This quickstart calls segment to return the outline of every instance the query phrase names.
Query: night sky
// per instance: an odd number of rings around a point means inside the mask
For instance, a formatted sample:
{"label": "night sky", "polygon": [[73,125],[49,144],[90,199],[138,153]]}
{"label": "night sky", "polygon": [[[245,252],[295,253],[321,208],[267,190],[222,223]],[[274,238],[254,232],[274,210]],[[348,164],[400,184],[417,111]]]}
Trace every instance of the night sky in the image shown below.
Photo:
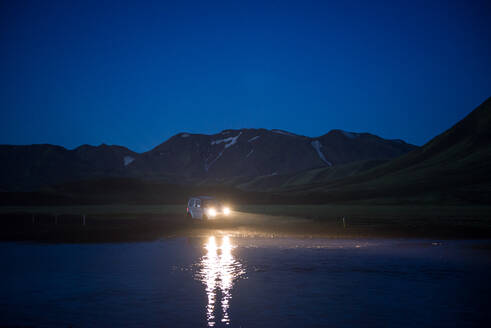
{"label": "night sky", "polygon": [[419,146],[451,126],[491,95],[491,11],[488,2],[410,1],[406,4],[370,1],[360,3],[351,1],[290,2],[286,1],[226,1],[213,3],[209,1],[142,2],[76,1],[0,1],[0,144],[51,143],[73,148],[82,144],[119,144],[139,152],[148,150],[179,132],[215,133],[228,128],[278,128],[310,136],[322,135],[332,129],[374,133],[386,138],[400,138]]}

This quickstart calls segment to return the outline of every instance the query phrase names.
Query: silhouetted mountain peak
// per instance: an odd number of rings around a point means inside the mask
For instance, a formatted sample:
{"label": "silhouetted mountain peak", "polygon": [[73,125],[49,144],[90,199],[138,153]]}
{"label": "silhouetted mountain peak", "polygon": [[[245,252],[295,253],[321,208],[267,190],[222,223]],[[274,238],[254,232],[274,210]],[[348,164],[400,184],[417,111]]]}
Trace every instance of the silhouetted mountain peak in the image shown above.
{"label": "silhouetted mountain peak", "polygon": [[[401,155],[415,148],[414,146],[379,138],[354,137],[354,134],[335,129],[324,136],[313,138],[279,129],[264,129],[244,128],[242,129],[227,129],[215,134],[200,134],[185,132],[178,133],[149,151],[139,154],[124,147],[102,144],[98,146],[82,145],[72,150],[54,146],[38,147],[34,149],[6,147],[0,156],[4,167],[23,168],[15,170],[20,173],[4,179],[4,186],[6,190],[13,185],[22,189],[85,178],[114,176],[127,177],[144,177],[150,179],[173,179],[177,181],[191,180],[198,181],[205,179],[227,179],[233,177],[251,177],[292,173],[323,166],[331,166],[359,160],[372,159],[387,159]],[[19,161],[20,152],[26,158]],[[21,175],[22,171],[28,171],[30,175]]]}

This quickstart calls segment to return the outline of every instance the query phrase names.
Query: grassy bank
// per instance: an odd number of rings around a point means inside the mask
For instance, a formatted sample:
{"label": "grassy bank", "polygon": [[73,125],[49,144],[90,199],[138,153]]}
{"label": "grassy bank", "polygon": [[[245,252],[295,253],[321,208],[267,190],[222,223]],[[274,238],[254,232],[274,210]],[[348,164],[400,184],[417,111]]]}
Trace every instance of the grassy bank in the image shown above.
{"label": "grassy bank", "polygon": [[321,236],[336,238],[378,237],[453,238],[491,238],[491,206],[416,206],[382,205],[358,205],[339,204],[335,205],[253,205],[236,207],[231,216],[207,222],[191,222],[185,219],[185,205],[150,205],[57,206],[13,207],[0,207],[1,240],[33,240],[53,242],[106,242],[152,240],[172,235],[200,233],[214,229],[231,231],[231,233],[250,234]]}
{"label": "grassy bank", "polygon": [[339,219],[343,217],[350,221],[363,221],[384,222],[388,224],[395,222],[420,223],[446,224],[450,222],[473,226],[486,227],[491,227],[491,206],[469,206],[443,205],[439,206],[425,205],[370,205],[348,204],[333,204],[331,205],[252,205],[239,207],[238,210],[243,212],[279,216],[287,216],[298,217],[322,221]]}
{"label": "grassy bank", "polygon": [[91,205],[69,206],[4,206],[0,207],[0,214],[17,213],[47,214],[52,215],[61,215],[65,214],[70,215],[87,215],[101,217],[106,217],[110,216],[115,217],[134,217],[152,215],[177,215],[185,213],[186,209],[186,205],[136,205],[115,204],[111,205]]}

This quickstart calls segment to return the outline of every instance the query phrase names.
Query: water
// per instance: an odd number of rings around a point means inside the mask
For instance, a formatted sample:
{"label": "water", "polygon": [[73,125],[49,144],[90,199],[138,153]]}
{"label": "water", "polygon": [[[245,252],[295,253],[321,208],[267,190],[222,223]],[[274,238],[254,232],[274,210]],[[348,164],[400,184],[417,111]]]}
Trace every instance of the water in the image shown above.
{"label": "water", "polygon": [[490,283],[491,263],[489,250],[473,247],[490,243],[483,241],[377,240],[347,240],[239,237],[218,232],[193,238],[179,237],[144,243],[94,244],[54,244],[0,243],[0,325],[47,327],[143,327],[223,327],[301,327],[417,327],[482,326],[489,325]]}

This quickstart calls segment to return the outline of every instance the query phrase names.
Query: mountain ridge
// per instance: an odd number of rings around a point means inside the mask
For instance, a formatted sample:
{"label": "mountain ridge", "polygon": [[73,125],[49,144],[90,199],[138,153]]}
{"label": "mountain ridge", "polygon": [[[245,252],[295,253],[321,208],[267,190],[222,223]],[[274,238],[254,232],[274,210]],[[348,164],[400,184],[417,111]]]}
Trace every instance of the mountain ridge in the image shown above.
{"label": "mountain ridge", "polygon": [[317,181],[287,189],[289,193],[306,195],[315,194],[324,199],[362,199],[382,197],[404,197],[436,199],[448,201],[468,201],[487,204],[491,203],[491,96],[461,120],[445,131],[433,138],[420,148],[358,174],[328,181]]}
{"label": "mountain ridge", "polygon": [[240,176],[253,177],[270,174],[286,174],[319,167],[337,165],[358,160],[395,158],[418,147],[404,142],[389,140],[367,133],[356,133],[339,130],[332,130],[325,134],[314,138],[300,135],[277,129],[227,129],[215,134],[193,134],[186,132],[180,132],[148,151],[141,153],[134,152],[124,146],[102,144],[98,146],[82,145],[70,150],[61,146],[46,144],[20,146],[0,145],[0,190],[33,190],[44,186],[95,177],[124,177],[154,179],[180,183],[185,182],[193,183],[205,179],[218,179]]}

